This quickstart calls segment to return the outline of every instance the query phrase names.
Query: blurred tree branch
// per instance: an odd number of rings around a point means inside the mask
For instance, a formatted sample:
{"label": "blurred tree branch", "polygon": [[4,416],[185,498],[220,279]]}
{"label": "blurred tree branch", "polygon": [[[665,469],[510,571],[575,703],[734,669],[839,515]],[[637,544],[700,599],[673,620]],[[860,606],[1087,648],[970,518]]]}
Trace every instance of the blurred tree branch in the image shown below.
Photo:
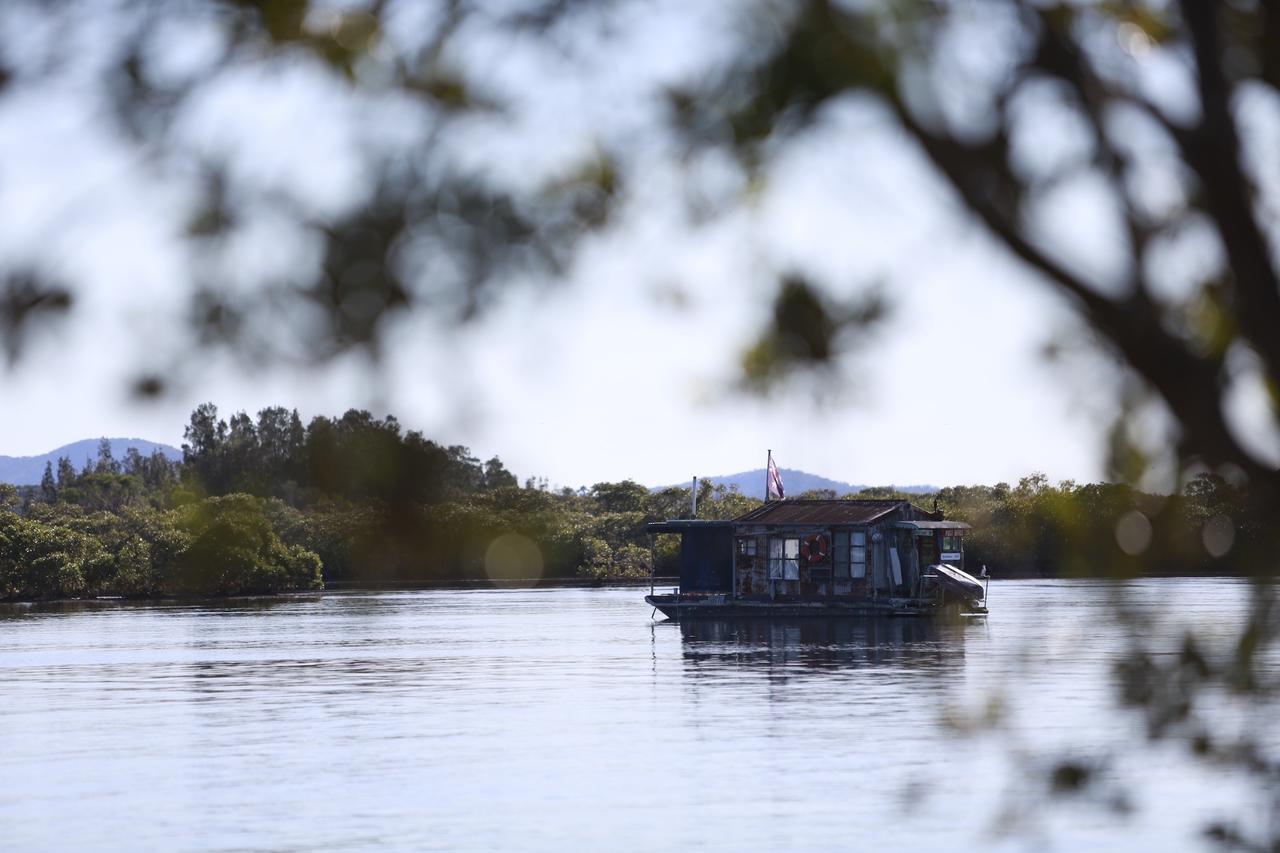
{"label": "blurred tree branch", "polygon": [[[479,316],[503,283],[553,279],[562,274],[581,235],[607,224],[609,208],[624,188],[607,152],[599,151],[578,172],[520,184],[486,171],[457,169],[458,145],[444,139],[480,116],[494,121],[497,136],[512,106],[508,95],[486,90],[466,69],[466,38],[507,28],[531,38],[576,4],[519,5],[505,14],[465,0],[449,0],[432,6],[378,1],[356,6],[299,0],[217,0],[180,4],[127,0],[108,8],[19,2],[0,12],[0,58],[21,54],[19,42],[34,32],[25,62],[1,62],[0,109],[22,93],[67,86],[83,88],[102,108],[93,120],[105,146],[121,133],[144,178],[184,188],[192,201],[188,227],[179,235],[192,257],[186,283],[191,347],[169,354],[174,361],[199,360],[218,347],[251,363],[294,361],[310,366],[354,350],[379,360],[391,320],[419,309],[446,324],[462,324]],[[242,150],[185,135],[181,124],[222,90],[292,72],[351,106],[330,121],[353,140],[346,154],[368,179],[341,201],[317,208],[297,182],[256,180]],[[295,256],[287,274],[257,272],[238,252],[237,242],[265,220],[308,252]],[[0,337],[12,362],[31,339],[23,330],[48,307],[69,308],[77,281],[57,300],[35,299],[27,286],[10,290]],[[180,40],[204,33],[217,44],[192,70],[174,72],[155,56],[189,49]],[[96,26],[109,28],[114,36],[88,58],[63,47]],[[143,396],[164,393],[165,377],[156,372],[135,378],[134,386]],[[405,24],[405,16],[426,12],[430,25],[420,30]],[[360,126],[374,108],[387,131]],[[250,158],[274,143],[260,136],[247,151]],[[332,164],[315,161],[310,170],[322,177]]]}
{"label": "blurred tree branch", "polygon": [[[820,106],[850,93],[872,94],[884,103],[971,213],[1013,255],[1074,303],[1093,330],[1161,396],[1180,426],[1180,455],[1212,465],[1231,464],[1248,475],[1262,512],[1274,508],[1280,492],[1280,473],[1239,444],[1223,407],[1227,349],[1240,344],[1260,355],[1274,412],[1280,411],[1275,390],[1280,374],[1280,285],[1273,253],[1257,217],[1259,189],[1248,175],[1232,102],[1241,85],[1264,82],[1254,73],[1229,80],[1222,66],[1227,57],[1250,51],[1266,56],[1265,44],[1247,34],[1274,30],[1274,13],[1259,5],[1233,9],[1238,19],[1253,15],[1254,24],[1223,33],[1221,4],[1188,0],[1176,8],[1137,5],[987,3],[984,12],[1003,10],[1019,22],[1021,39],[1010,39],[1006,68],[991,88],[992,114],[965,122],[947,114],[944,94],[919,81],[937,79],[944,39],[963,10],[931,5],[849,7],[823,0],[793,4],[786,33],[702,95],[681,92],[678,114],[720,114],[749,167],[756,168],[761,144],[778,145],[821,117]],[[1062,261],[1031,228],[1028,213],[1046,189],[1027,177],[1010,141],[1019,129],[1015,103],[1030,87],[1048,80],[1066,88],[1065,102],[1092,130],[1093,156],[1085,167],[1065,162],[1057,178],[1087,169],[1103,174],[1124,218],[1128,276],[1119,293]],[[1159,303],[1148,256],[1153,238],[1172,232],[1195,214],[1211,223],[1227,254],[1226,299],[1219,300],[1237,334],[1208,348],[1170,326],[1168,306]],[[1183,47],[1192,59],[1200,105],[1197,119],[1186,127],[1174,122],[1133,87],[1107,78],[1097,67],[1116,57],[1100,57],[1099,24],[1105,36],[1141,24],[1154,31],[1167,51]],[[1160,221],[1143,213],[1126,172],[1132,166],[1120,152],[1107,121],[1125,107],[1155,119],[1176,144],[1195,182],[1186,189],[1191,204]],[[715,140],[715,123],[700,122],[706,141]],[[1203,282],[1205,292],[1219,282]]]}
{"label": "blurred tree branch", "polygon": [[[719,81],[672,96],[673,118],[695,145],[732,147],[746,170],[759,171],[803,131],[824,121],[824,107],[852,95],[869,96],[888,110],[972,217],[1011,255],[1074,306],[1091,331],[1164,403],[1177,425],[1175,455],[1185,480],[1203,464],[1247,480],[1236,522],[1263,533],[1231,557],[1261,580],[1275,578],[1280,472],[1236,435],[1226,407],[1233,356],[1252,351],[1273,421],[1280,412],[1280,240],[1275,232],[1276,176],[1265,186],[1249,159],[1241,126],[1245,91],[1266,91],[1273,109],[1280,98],[1276,77],[1280,7],[1273,3],[1126,3],[845,4],[830,0],[804,0],[762,6],[782,22]],[[1260,582],[1241,621],[1233,654],[1215,657],[1191,635],[1179,656],[1148,648],[1139,640],[1118,671],[1122,701],[1144,710],[1152,738],[1181,738],[1199,756],[1254,779],[1271,815],[1280,814],[1280,763],[1256,736],[1228,743],[1215,739],[1211,698],[1224,692],[1266,710],[1275,686],[1260,662],[1275,640],[1273,588]],[[1119,282],[1089,271],[1088,259],[1055,246],[1057,235],[1036,228],[1035,211],[1063,184],[1091,179],[1103,186],[1115,211],[1125,257]],[[1223,267],[1181,295],[1152,263],[1158,246],[1195,222],[1207,223],[1222,249]],[[1073,116],[1088,130],[1088,154],[1078,159],[1069,151],[1035,173],[1017,142],[1033,130],[1023,112],[1030,97]],[[1166,169],[1180,188],[1180,203],[1154,209],[1141,198],[1144,149],[1123,132],[1121,118],[1138,116],[1162,133],[1181,162]],[[1142,91],[1143,57],[1158,52],[1191,80],[1194,103],[1176,104],[1174,115]],[[969,14],[1013,23],[988,55],[955,68],[947,48]],[[1210,841],[1246,849],[1276,849],[1275,824],[1256,833],[1226,821],[1206,829]],[[966,115],[956,104],[957,92],[988,107]],[[1187,314],[1202,315],[1199,325],[1181,321]]]}
{"label": "blurred tree branch", "polygon": [[[759,177],[801,132],[827,120],[831,104],[869,98],[888,113],[973,220],[1034,277],[1073,304],[1089,329],[1162,401],[1178,426],[1174,453],[1185,481],[1202,465],[1248,479],[1238,521],[1268,532],[1232,556],[1264,579],[1275,575],[1280,473],[1237,435],[1224,405],[1241,355],[1257,357],[1254,380],[1280,415],[1280,290],[1277,179],[1250,159],[1248,109],[1259,93],[1273,111],[1280,95],[1280,6],[1275,0],[1045,3],[999,0],[978,3],[763,1],[750,5],[743,43],[718,77],[701,78],[670,94],[671,127],[653,127],[655,139],[676,130],[691,148],[730,151],[750,177]],[[219,347],[255,359],[293,359],[312,365],[350,351],[378,360],[393,321],[416,310],[457,325],[475,317],[511,280],[554,279],[568,269],[584,236],[613,225],[635,175],[605,149],[568,175],[542,180],[459,167],[449,134],[480,115],[493,120],[491,136],[508,133],[513,95],[487,88],[466,41],[480,31],[533,39],[572,38],[575,16],[601,14],[601,6],[568,0],[529,0],[504,6],[449,0],[433,5],[426,24],[400,19],[417,5],[380,0],[360,5],[288,0],[210,0],[180,4],[125,0],[111,6],[30,1],[0,9],[0,109],[54,79],[91,89],[151,179],[184,185],[193,199],[183,242],[193,258],[185,285],[193,354]],[[319,206],[296,188],[237,170],[236,153],[176,133],[178,118],[245,69],[303,72],[333,98],[388,108],[411,130],[397,143],[371,132],[353,136],[362,180],[343,202]],[[837,299],[813,279],[783,275],[763,329],[743,360],[745,386],[761,391],[804,367],[827,368],[853,341],[843,331],[871,326],[885,313],[882,299]],[[1245,684],[1273,633],[1270,588],[1260,585],[1232,661],[1216,664],[1192,645],[1172,664],[1149,655],[1124,672],[1127,697],[1162,721],[1191,721],[1197,685]],[[1090,270],[1087,260],[1036,225],[1036,212],[1066,185],[1091,181],[1104,188],[1124,255],[1117,282]],[[76,289],[9,263],[0,286],[0,342],[11,362],[20,356],[35,323],[68,313]],[[234,287],[235,239],[265,212],[287,221],[285,235],[310,248],[283,273],[263,273],[247,287]],[[1206,224],[1223,260],[1180,292],[1154,262],[1163,245]],[[216,49],[189,74],[166,72],[152,54],[176,33],[211,32]],[[1070,117],[1087,129],[1085,151],[1056,151],[1027,104]],[[1143,169],[1158,168],[1175,199],[1151,202]],[[116,40],[80,52],[86,19],[111,32]],[[135,383],[140,394],[161,394],[165,376],[148,373]],[[1262,778],[1274,786],[1274,762],[1238,762]],[[367,132],[368,114],[354,109],[337,120]],[[1153,74],[1176,90],[1162,99],[1149,90]],[[955,50],[981,32],[988,34],[980,49]],[[1244,843],[1233,829],[1221,830],[1223,843]]]}

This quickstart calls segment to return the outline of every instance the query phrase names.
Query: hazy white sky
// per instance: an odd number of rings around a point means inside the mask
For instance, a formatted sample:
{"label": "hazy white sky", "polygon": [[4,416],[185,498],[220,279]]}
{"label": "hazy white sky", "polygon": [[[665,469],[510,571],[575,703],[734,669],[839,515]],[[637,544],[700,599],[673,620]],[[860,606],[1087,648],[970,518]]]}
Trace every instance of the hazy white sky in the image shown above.
{"label": "hazy white sky", "polygon": [[[391,413],[437,440],[468,445],[480,456],[499,454],[515,473],[573,486],[629,477],[654,485],[761,466],[770,447],[781,465],[859,483],[958,483],[1010,481],[1038,469],[1053,478],[1099,479],[1104,431],[1114,403],[1114,377],[1093,357],[1050,365],[1040,353],[1050,341],[1074,337],[1072,313],[967,224],[909,147],[868,104],[851,103],[790,149],[753,203],[702,225],[689,222],[683,202],[691,194],[732,195],[734,183],[714,159],[679,171],[661,149],[637,150],[621,224],[587,244],[569,279],[551,287],[517,286],[478,324],[452,332],[421,316],[397,328],[387,362],[374,370],[352,361],[303,372],[212,359],[189,372],[171,399],[143,406],[126,398],[122,378],[139,365],[162,369],[185,269],[173,239],[187,201],[181,186],[146,180],[126,149],[103,137],[101,117],[81,87],[68,85],[0,103],[0,258],[52,251],[85,290],[70,324],[34,345],[16,370],[0,373],[0,453],[26,456],[84,437],[125,434],[178,444],[190,408],[211,399],[226,413],[277,404],[298,408],[305,418],[361,406]],[[707,21],[691,27],[674,4],[617,40],[588,45],[589,75],[520,45],[473,43],[493,86],[533,89],[516,129],[495,137],[478,125],[455,152],[457,167],[515,175],[556,171],[599,143],[619,146],[654,118],[653,83],[684,79],[715,58],[706,49]],[[348,150],[371,139],[393,139],[411,120],[389,108],[351,123],[354,107],[324,94],[305,70],[270,76],[250,69],[223,84],[177,128],[185,144],[235,150],[243,180],[284,186],[316,206],[341,205],[363,178]],[[841,381],[817,395],[809,386],[761,401],[732,392],[736,358],[763,318],[776,272],[809,271],[843,295],[878,281],[892,298],[892,318],[850,357]],[[1108,263],[1107,223],[1087,196],[1068,199],[1045,219],[1087,263]],[[286,264],[290,255],[268,222],[246,237],[242,255],[260,268]]]}

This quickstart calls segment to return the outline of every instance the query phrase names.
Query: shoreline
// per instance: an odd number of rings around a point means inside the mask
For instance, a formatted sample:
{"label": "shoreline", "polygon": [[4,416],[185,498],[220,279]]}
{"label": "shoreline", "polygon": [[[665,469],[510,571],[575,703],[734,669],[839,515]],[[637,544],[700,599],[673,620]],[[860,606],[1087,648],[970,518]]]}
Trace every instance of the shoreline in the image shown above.
{"label": "shoreline", "polygon": [[[282,592],[222,596],[174,595],[139,597],[105,595],[67,598],[19,598],[0,600],[0,613],[6,608],[24,608],[34,606],[80,604],[204,604],[226,602],[246,602],[319,597],[329,593],[414,591],[423,590],[449,590],[468,591],[494,589],[617,588],[646,588],[650,586],[650,579],[620,578],[610,579],[549,578],[526,578],[522,579],[478,579],[352,582],[334,581],[321,589],[280,591]],[[675,576],[655,578],[659,586],[677,586],[680,580]]]}
{"label": "shoreline", "polygon": [[[502,590],[629,588],[650,587],[650,579],[620,578],[616,579],[528,578],[524,579],[448,580],[369,582],[337,582],[318,590],[299,590],[269,593],[228,596],[177,595],[154,597],[99,596],[78,598],[0,600],[0,615],[8,610],[50,606],[83,605],[165,605],[264,602],[321,597],[328,593],[372,593],[441,590],[471,591]],[[1121,582],[1186,579],[1255,581],[1260,579],[1249,575],[1224,573],[1209,575],[1149,575],[1130,577],[1105,577],[1097,576],[1063,577],[1013,576],[996,579],[1000,582],[1025,582],[1030,581]],[[679,586],[679,577],[660,577],[654,578],[654,586],[658,588]],[[1261,579],[1271,583],[1280,582],[1278,578]]]}

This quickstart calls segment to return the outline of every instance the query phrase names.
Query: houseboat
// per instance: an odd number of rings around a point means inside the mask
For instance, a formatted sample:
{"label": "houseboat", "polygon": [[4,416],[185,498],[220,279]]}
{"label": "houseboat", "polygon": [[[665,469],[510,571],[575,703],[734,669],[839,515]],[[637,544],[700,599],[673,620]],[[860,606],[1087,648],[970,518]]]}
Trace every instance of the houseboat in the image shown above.
{"label": "houseboat", "polygon": [[648,524],[652,536],[675,534],[681,536],[679,588],[660,594],[653,585],[645,601],[670,618],[749,616],[925,616],[946,613],[969,616],[986,614],[986,584],[964,570],[964,535],[970,526],[916,506],[906,500],[776,500],[733,520],[676,519]]}

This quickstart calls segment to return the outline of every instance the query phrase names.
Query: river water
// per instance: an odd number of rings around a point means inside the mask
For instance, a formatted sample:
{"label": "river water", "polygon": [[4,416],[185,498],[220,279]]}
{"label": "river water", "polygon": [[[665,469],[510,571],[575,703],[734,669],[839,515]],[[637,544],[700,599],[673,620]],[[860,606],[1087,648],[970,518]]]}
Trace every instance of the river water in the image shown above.
{"label": "river water", "polygon": [[[1112,670],[1135,631],[1171,647],[1187,625],[1217,638],[1227,638],[1249,593],[1246,583],[1217,579],[1132,582],[1009,581],[992,583],[990,618],[949,627],[908,620],[654,623],[638,588],[346,593],[276,600],[150,605],[100,603],[4,608],[0,615],[0,828],[0,848],[141,850],[580,849],[836,850],[872,847],[924,849],[1198,849],[1197,828],[1220,813],[1257,818],[1256,791],[1187,758],[1182,743],[1146,747],[1140,719],[1115,709]],[[1100,784],[1068,799],[1046,797],[1048,769],[1064,756],[1102,769]],[[1000,726],[962,735],[950,721],[973,722],[990,706],[1002,709]],[[1115,617],[1116,594],[1157,624],[1139,629]]]}

